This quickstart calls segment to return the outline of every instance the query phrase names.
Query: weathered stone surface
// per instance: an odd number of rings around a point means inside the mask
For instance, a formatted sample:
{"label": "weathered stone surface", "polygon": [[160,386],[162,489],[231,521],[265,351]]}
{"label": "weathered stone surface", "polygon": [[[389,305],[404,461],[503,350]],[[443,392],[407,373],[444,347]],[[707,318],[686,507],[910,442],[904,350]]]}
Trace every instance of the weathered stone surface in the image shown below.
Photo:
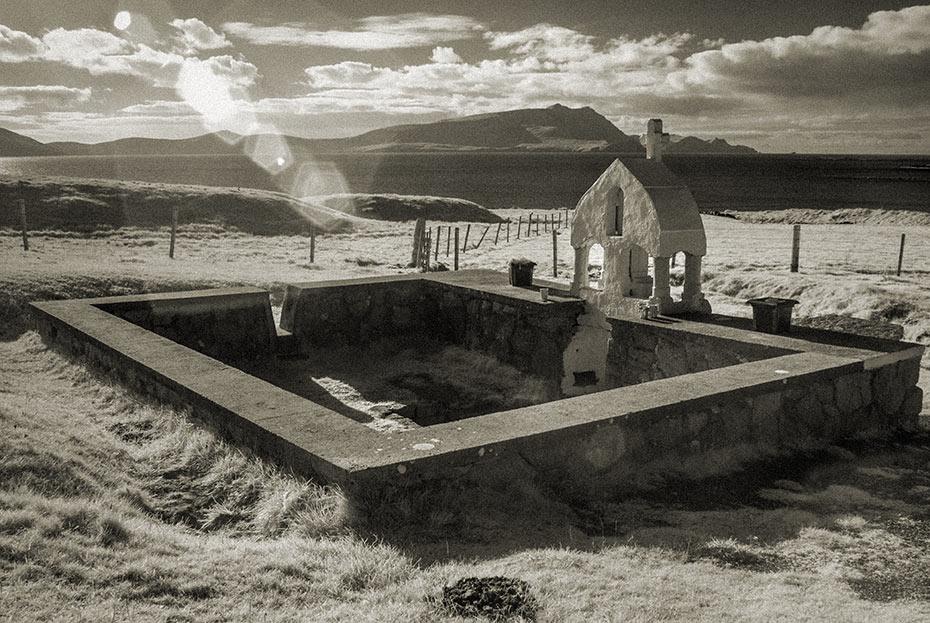
{"label": "weathered stone surface", "polygon": [[884,413],[890,415],[899,412],[903,401],[906,388],[901,382],[896,365],[887,365],[877,369],[873,376],[872,389],[876,401]]}

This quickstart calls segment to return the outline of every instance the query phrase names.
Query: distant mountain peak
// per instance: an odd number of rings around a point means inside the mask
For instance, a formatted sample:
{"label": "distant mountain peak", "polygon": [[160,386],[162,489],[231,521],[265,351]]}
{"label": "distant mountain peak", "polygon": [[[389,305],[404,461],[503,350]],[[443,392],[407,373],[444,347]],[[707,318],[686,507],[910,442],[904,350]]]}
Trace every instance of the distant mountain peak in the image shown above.
{"label": "distant mountain peak", "polygon": [[[592,107],[571,108],[557,102],[543,108],[527,108],[450,118],[430,123],[397,125],[371,131],[354,137],[341,139],[308,139],[291,136],[281,137],[293,152],[316,153],[405,151],[506,151],[611,152],[625,154],[644,154],[641,138],[628,136]],[[233,132],[223,131],[185,139],[128,138],[88,145],[74,142],[45,144],[7,130],[0,129],[0,156],[85,155],[227,154],[240,152],[242,141],[250,139]],[[666,148],[666,153],[710,153],[757,154],[753,148],[730,144],[719,138],[707,141],[693,137],[673,138]]]}

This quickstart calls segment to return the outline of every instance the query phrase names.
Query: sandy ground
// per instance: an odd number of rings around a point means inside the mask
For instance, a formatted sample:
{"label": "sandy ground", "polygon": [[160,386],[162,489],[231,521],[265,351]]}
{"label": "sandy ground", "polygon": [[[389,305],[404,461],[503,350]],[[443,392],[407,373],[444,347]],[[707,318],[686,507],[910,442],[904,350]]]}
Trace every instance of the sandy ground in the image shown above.
{"label": "sandy ground", "polygon": [[[883,225],[802,225],[799,274],[789,273],[792,226],[783,224],[752,224],[725,217],[704,216],[709,251],[704,261],[705,289],[716,312],[748,317],[750,310],[744,301],[757,296],[786,296],[798,299],[797,316],[844,313],[860,317],[880,317],[905,325],[905,339],[930,344],[930,227]],[[253,236],[201,225],[180,229],[175,259],[168,259],[168,230],[123,229],[86,238],[54,232],[31,235],[29,252],[24,252],[18,232],[0,230],[0,280],[10,282],[66,280],[93,276],[101,278],[131,277],[142,281],[223,282],[271,286],[289,283],[409,272],[413,223],[370,222],[354,233],[317,236],[314,262],[310,262],[310,238],[295,236]],[[527,237],[525,221],[517,239],[517,217],[527,218],[527,210],[501,210],[496,213],[512,219],[509,243],[506,239],[507,227],[459,223],[461,246],[468,230],[467,250],[460,254],[460,268],[506,269],[510,258],[527,257],[537,262],[536,275],[569,284],[572,268],[570,230],[563,228],[556,237],[558,260],[553,278],[552,235],[542,224]],[[438,261],[452,269],[453,259],[446,224],[428,223],[434,233],[440,225]],[[895,276],[901,233],[906,233],[902,276]],[[920,382],[930,396],[930,372],[925,371]],[[554,219],[559,211],[536,212]],[[930,414],[930,399],[925,399],[925,413]],[[924,357],[924,367],[930,369],[930,357]]]}

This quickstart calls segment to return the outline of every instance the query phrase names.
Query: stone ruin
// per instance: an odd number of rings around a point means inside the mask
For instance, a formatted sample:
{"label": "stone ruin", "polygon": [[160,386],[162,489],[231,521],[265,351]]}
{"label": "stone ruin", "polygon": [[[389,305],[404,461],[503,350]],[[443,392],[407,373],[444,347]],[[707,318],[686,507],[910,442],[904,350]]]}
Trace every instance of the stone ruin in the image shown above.
{"label": "stone ruin", "polygon": [[[713,315],[701,291],[701,260],[707,249],[702,223],[691,192],[661,163],[662,121],[650,120],[646,159],[615,160],[579,201],[574,222],[575,273],[570,292],[543,281],[528,287],[512,287],[504,274],[492,271],[459,271],[288,285],[279,327],[274,326],[268,291],[249,288],[31,303],[36,323],[45,340],[111,373],[134,390],[189,409],[228,438],[302,474],[363,493],[461,479],[481,482],[531,477],[577,494],[610,495],[669,477],[701,477],[731,471],[747,461],[814,447],[855,435],[883,435],[915,428],[923,397],[917,383],[923,346],[799,326],[786,335],[759,333],[748,319]],[[288,366],[288,358],[340,347],[359,351],[382,339],[433,340],[480,353],[547,382],[557,398],[527,406],[476,415],[460,414],[415,423],[408,429],[386,432],[346,416],[331,401],[296,394],[260,370]],[[670,257],[685,253],[684,287],[680,300],[673,300],[669,284]],[[596,243],[604,247],[604,275],[592,286],[588,276],[589,252]],[[549,298],[540,297],[540,288],[552,288]]]}

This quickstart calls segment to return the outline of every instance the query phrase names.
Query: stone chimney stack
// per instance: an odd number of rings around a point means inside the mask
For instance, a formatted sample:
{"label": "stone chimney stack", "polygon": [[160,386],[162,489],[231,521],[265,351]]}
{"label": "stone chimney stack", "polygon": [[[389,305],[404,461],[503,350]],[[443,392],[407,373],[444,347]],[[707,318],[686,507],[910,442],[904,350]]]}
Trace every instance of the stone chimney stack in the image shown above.
{"label": "stone chimney stack", "polygon": [[646,145],[646,157],[653,160],[662,161],[662,149],[663,145],[669,142],[669,135],[663,132],[662,119],[650,119],[647,124]]}

